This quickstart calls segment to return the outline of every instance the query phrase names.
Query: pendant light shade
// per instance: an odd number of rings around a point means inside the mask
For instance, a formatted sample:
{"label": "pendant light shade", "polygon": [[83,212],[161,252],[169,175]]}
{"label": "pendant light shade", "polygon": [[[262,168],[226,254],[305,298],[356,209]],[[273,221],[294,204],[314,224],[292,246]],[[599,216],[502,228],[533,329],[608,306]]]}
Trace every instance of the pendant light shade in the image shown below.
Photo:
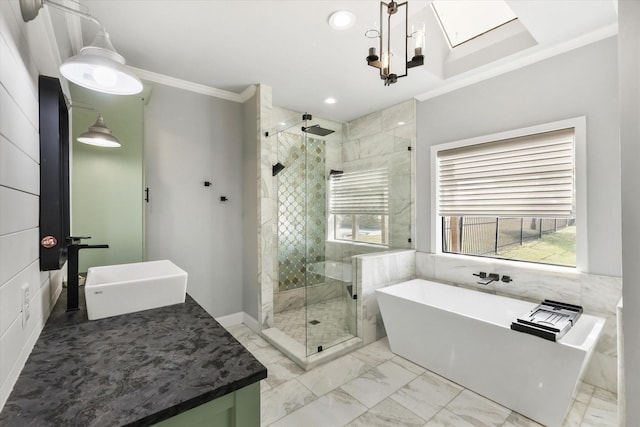
{"label": "pendant light shade", "polygon": [[116,52],[111,43],[108,33],[101,28],[98,32],[92,44],[82,48],[80,54],[67,59],[60,67],[61,74],[67,79],[83,87],[105,93],[120,95],[126,95],[140,93],[143,88],[141,81],[126,67],[124,58]]}
{"label": "pendant light shade", "polygon": [[[46,4],[52,7],[93,22],[99,27],[97,34],[91,45],[82,48],[79,54],[67,59],[60,67],[61,74],[68,80],[88,89],[110,94],[121,95],[128,95],[142,92],[143,86],[138,77],[126,67],[124,58],[115,51],[108,34],[100,22],[91,15],[69,7],[54,0],[20,0],[20,9],[24,21],[28,22],[36,18],[41,8]],[[72,2],[81,5],[76,0]]]}
{"label": "pendant light shade", "polygon": [[106,127],[104,120],[101,114],[98,114],[95,124],[90,127],[88,131],[80,135],[77,139],[79,142],[91,145],[103,147],[121,147],[121,143],[112,133],[110,129]]}

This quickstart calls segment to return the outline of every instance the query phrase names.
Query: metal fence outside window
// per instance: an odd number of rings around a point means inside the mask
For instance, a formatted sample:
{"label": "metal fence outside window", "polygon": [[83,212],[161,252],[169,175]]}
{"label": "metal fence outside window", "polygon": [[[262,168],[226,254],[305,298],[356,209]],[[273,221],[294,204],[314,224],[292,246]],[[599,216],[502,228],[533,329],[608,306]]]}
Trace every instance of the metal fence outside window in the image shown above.
{"label": "metal fence outside window", "polygon": [[497,254],[500,249],[515,245],[521,245],[528,241],[540,239],[544,235],[556,232],[574,224],[575,219],[533,218],[507,218],[485,217],[443,217],[443,251],[471,255],[478,255]]}

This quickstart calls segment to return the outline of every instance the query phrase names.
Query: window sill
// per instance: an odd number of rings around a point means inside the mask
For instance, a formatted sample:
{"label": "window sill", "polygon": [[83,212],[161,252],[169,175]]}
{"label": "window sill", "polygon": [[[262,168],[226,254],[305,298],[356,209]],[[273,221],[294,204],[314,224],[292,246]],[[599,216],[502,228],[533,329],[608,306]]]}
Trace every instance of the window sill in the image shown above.
{"label": "window sill", "polygon": [[584,272],[579,271],[577,267],[573,267],[545,264],[532,262],[512,260],[466,255],[465,255],[440,252],[432,255],[446,259],[461,261],[463,261],[469,264],[484,266],[482,265],[517,269],[542,271],[559,274],[560,275],[577,275]]}

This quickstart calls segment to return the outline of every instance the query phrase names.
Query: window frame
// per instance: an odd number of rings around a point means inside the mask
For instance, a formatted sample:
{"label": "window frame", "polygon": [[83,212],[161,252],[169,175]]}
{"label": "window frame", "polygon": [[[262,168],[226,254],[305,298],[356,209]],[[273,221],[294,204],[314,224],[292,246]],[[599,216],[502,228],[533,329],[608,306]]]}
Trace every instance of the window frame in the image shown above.
{"label": "window frame", "polygon": [[[380,216],[384,217],[383,221],[386,222],[386,226],[381,231],[381,240],[386,241],[383,243],[379,243],[371,242],[360,240],[354,238],[350,239],[337,237],[337,214],[329,214],[332,216],[333,228],[332,226],[333,232],[332,231],[333,236],[332,241],[362,244],[371,245],[389,248],[389,225],[388,227],[389,215],[387,214],[380,214]],[[345,216],[350,215],[352,216],[352,221],[356,221],[355,217],[363,214],[340,214]],[[359,223],[357,227],[359,231]],[[357,236],[360,233],[356,233]]]}
{"label": "window frame", "polygon": [[[588,272],[587,199],[587,185],[586,126],[586,115],[573,118],[494,133],[476,137],[439,144],[431,146],[430,172],[431,180],[430,251],[435,254],[450,257],[478,258],[470,255],[446,253],[442,251],[442,217],[438,211],[438,193],[439,183],[437,153],[442,150],[450,149],[502,140],[574,127],[575,132],[574,153],[575,177],[575,210],[576,232],[576,267],[549,266],[563,271],[572,270],[583,272]],[[489,258],[493,261],[505,263],[509,265],[525,263],[533,265],[540,265],[534,263],[523,261]]]}

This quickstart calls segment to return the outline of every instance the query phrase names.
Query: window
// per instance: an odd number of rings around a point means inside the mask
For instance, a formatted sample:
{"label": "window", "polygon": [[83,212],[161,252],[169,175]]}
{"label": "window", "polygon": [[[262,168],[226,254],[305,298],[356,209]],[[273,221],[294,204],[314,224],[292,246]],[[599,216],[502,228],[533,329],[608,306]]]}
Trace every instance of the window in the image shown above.
{"label": "window", "polygon": [[379,169],[344,173],[340,171],[332,171],[330,178],[330,212],[334,217],[334,239],[339,240],[344,240],[386,245],[388,241],[388,223],[389,205],[388,196],[389,190],[388,173],[386,169]]}
{"label": "window", "polygon": [[488,1],[481,0],[467,1],[450,1],[434,1],[432,4],[440,23],[449,42],[452,48],[490,31],[517,18],[505,1],[498,1],[494,0]]}
{"label": "window", "polygon": [[459,145],[455,147],[436,150],[437,166],[437,208],[441,223],[441,251],[445,252],[569,266],[576,266],[575,143],[575,127],[505,139]]}

